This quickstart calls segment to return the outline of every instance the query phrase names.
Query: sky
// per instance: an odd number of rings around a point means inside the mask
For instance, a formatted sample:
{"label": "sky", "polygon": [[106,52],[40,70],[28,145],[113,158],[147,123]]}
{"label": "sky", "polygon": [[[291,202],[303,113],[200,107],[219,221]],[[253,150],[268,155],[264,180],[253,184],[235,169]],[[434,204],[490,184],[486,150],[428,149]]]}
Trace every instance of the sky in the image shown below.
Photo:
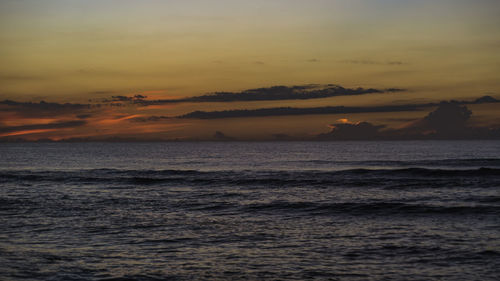
{"label": "sky", "polygon": [[[422,126],[433,111],[454,113],[449,107],[440,107],[440,102],[456,100],[455,114],[465,107],[473,113],[452,126],[465,132],[450,137],[472,137],[474,128],[481,128],[480,136],[491,136],[500,126],[500,77],[500,2],[496,0],[418,0],[275,0],[271,1],[205,0],[168,1],[152,0],[0,0],[0,139],[92,139],[103,140],[116,138],[150,140],[249,140],[337,138],[333,131],[349,126],[359,129],[366,123],[377,128],[375,139],[395,135],[419,138],[423,135],[436,137],[445,134],[430,125]],[[362,138],[374,138],[374,134],[353,134]],[[197,111],[212,112],[208,114],[189,114]],[[485,95],[493,98],[476,101]],[[292,114],[282,107],[294,108]]]}

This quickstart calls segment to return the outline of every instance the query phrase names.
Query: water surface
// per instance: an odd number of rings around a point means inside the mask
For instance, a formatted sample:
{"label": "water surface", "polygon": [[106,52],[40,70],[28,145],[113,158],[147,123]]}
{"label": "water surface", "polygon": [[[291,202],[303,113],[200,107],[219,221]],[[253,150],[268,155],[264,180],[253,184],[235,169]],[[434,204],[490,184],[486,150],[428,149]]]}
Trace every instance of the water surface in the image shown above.
{"label": "water surface", "polygon": [[40,143],[0,144],[0,280],[236,280],[316,279],[345,280],[499,280],[500,262],[500,141],[424,141],[420,142],[349,142],[197,143]]}

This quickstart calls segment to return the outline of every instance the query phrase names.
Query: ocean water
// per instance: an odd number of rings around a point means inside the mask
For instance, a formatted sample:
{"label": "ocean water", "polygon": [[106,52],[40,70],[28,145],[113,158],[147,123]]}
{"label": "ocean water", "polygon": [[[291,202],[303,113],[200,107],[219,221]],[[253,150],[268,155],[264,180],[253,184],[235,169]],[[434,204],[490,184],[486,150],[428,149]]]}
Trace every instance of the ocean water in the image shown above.
{"label": "ocean water", "polygon": [[500,280],[500,141],[423,141],[418,142],[280,142],[258,143],[229,142],[219,143],[38,143],[0,144],[0,280],[354,280]]}

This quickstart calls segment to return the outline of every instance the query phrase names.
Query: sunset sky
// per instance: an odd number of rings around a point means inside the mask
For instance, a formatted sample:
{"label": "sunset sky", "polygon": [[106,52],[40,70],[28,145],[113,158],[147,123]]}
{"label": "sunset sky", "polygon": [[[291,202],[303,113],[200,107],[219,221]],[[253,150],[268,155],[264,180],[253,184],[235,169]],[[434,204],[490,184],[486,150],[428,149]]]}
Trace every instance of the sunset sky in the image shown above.
{"label": "sunset sky", "polygon": [[[268,1],[210,0],[163,1],[157,0],[0,0],[0,139],[51,139],[56,140],[76,138],[92,139],[129,138],[149,140],[193,139],[216,140],[309,139],[329,132],[337,124],[355,125],[365,121],[374,126],[384,125],[381,131],[421,128],[423,134],[437,129],[424,123],[440,101],[456,100],[473,114],[463,122],[467,128],[499,129],[500,123],[500,53],[500,2],[496,0],[309,0],[278,0]],[[209,112],[240,109],[229,114],[189,114],[198,111]],[[205,97],[216,92],[229,92],[223,96]],[[281,107],[299,109],[292,114]],[[330,108],[344,105],[348,110]],[[484,95],[492,98],[479,100]]]}

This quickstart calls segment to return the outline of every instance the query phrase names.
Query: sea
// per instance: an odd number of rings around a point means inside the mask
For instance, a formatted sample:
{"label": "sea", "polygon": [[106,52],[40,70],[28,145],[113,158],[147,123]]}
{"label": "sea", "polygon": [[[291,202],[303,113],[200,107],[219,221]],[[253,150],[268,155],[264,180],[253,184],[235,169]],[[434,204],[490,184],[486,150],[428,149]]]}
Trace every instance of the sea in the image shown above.
{"label": "sea", "polygon": [[355,142],[175,142],[127,143],[0,143],[0,280],[102,280],[113,281],[138,280],[500,280],[500,141],[439,141]]}

